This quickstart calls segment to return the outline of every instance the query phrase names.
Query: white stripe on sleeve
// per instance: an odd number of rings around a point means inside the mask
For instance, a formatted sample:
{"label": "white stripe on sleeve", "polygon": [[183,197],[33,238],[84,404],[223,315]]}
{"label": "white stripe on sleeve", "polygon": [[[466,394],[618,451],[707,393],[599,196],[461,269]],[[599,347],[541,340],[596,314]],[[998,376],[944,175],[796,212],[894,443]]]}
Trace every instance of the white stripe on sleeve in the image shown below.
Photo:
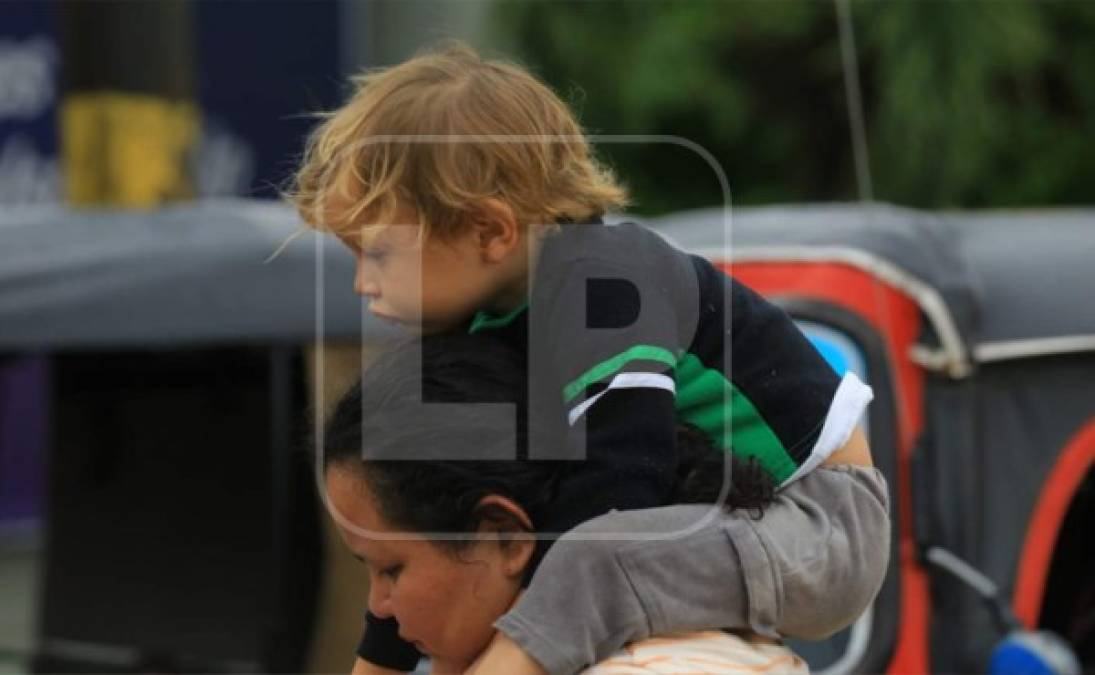
{"label": "white stripe on sleeve", "polygon": [[844,375],[837,389],[818,438],[807,459],[780,487],[784,487],[819,466],[834,452],[843,446],[848,440],[873,397],[873,390],[861,381],[856,374],[850,371]]}
{"label": "white stripe on sleeve", "polygon": [[620,373],[615,376],[604,390],[580,403],[571,409],[568,414],[569,425],[573,426],[592,405],[609,391],[613,389],[638,388],[653,388],[666,390],[675,394],[675,383],[672,378],[664,374],[648,373]]}

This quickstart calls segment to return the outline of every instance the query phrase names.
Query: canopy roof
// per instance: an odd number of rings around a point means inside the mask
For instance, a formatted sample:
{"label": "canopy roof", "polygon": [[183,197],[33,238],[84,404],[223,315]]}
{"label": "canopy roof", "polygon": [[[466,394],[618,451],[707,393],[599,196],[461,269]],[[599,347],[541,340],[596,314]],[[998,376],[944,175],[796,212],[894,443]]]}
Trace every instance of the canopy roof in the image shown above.
{"label": "canopy roof", "polygon": [[707,209],[670,215],[648,223],[682,247],[733,262],[764,260],[810,260],[854,264],[916,297],[946,350],[948,330],[968,353],[964,357],[980,362],[1050,353],[1095,350],[1095,304],[1088,299],[1089,289],[1095,289],[1095,210],[1063,210],[929,213],[878,204],[870,205],[817,205],[734,209],[728,214],[722,209]]}
{"label": "canopy roof", "polygon": [[[61,207],[7,208],[0,216],[0,348],[10,349],[202,342],[305,340],[391,334],[368,314],[351,292],[353,261],[333,239],[300,229],[293,210],[280,203],[239,199],[196,202],[148,212],[74,210]],[[917,296],[939,332],[949,320],[955,336],[978,358],[999,358],[1017,343],[1052,340],[1075,347],[1095,338],[1095,305],[1086,296],[1095,286],[1095,209],[933,214],[883,205],[805,205],[761,208],[709,209],[675,214],[647,222],[684,248],[729,261],[810,259],[853,263]],[[267,260],[294,232],[300,235],[271,260]]]}
{"label": "canopy roof", "polygon": [[[72,210],[60,207],[11,208],[0,214],[0,348],[12,349],[228,342],[311,341],[321,333],[328,337],[355,337],[362,332],[380,334],[385,329],[367,314],[351,290],[354,262],[335,240],[300,229],[298,220],[290,208],[272,201],[218,200],[192,203],[148,212]],[[271,260],[267,261],[294,233],[300,235]]]}

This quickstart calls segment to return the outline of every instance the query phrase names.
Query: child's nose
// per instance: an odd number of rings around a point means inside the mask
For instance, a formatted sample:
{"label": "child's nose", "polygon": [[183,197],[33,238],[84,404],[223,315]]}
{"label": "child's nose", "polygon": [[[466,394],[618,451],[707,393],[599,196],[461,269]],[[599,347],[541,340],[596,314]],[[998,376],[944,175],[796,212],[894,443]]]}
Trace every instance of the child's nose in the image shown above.
{"label": "child's nose", "polygon": [[379,296],[379,286],[375,279],[371,278],[368,274],[364,264],[359,262],[356,267],[354,283],[354,289],[357,294],[370,298],[375,298]]}

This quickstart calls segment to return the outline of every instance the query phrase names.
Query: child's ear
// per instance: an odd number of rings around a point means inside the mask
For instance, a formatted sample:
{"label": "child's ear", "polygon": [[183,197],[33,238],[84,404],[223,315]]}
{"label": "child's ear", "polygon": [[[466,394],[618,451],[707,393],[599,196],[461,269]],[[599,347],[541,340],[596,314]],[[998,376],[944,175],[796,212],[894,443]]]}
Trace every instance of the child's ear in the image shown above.
{"label": "child's ear", "polygon": [[535,539],[530,518],[524,509],[511,499],[500,495],[493,494],[483,497],[479,502],[476,509],[481,518],[479,530],[481,535],[488,534],[497,539],[503,558],[504,572],[511,577],[517,577],[523,575],[532,557],[535,547]]}
{"label": "child's ear", "polygon": [[498,199],[488,198],[477,204],[472,214],[472,221],[476,237],[476,243],[485,262],[498,262],[504,259],[522,243],[521,230],[513,211],[507,203]]}

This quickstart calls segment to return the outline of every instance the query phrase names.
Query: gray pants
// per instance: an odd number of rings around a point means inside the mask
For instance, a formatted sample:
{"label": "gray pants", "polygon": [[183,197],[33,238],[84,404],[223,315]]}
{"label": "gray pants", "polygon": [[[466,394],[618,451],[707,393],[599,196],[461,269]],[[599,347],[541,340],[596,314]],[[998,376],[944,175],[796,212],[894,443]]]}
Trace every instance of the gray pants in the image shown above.
{"label": "gray pants", "polygon": [[[722,512],[686,536],[651,538],[649,534],[681,532],[713,513],[711,505],[679,505],[632,511],[615,511],[583,524],[559,539],[542,562],[532,583],[515,607],[494,624],[551,673],[571,673],[605,658],[626,643],[674,631],[704,628],[747,628],[763,635],[821,639],[851,624],[868,606],[881,587],[890,557],[890,525],[887,487],[881,472],[874,468],[835,466],[816,469],[780,492],[761,519],[746,511]],[[599,534],[641,532],[642,539],[597,539]]]}

